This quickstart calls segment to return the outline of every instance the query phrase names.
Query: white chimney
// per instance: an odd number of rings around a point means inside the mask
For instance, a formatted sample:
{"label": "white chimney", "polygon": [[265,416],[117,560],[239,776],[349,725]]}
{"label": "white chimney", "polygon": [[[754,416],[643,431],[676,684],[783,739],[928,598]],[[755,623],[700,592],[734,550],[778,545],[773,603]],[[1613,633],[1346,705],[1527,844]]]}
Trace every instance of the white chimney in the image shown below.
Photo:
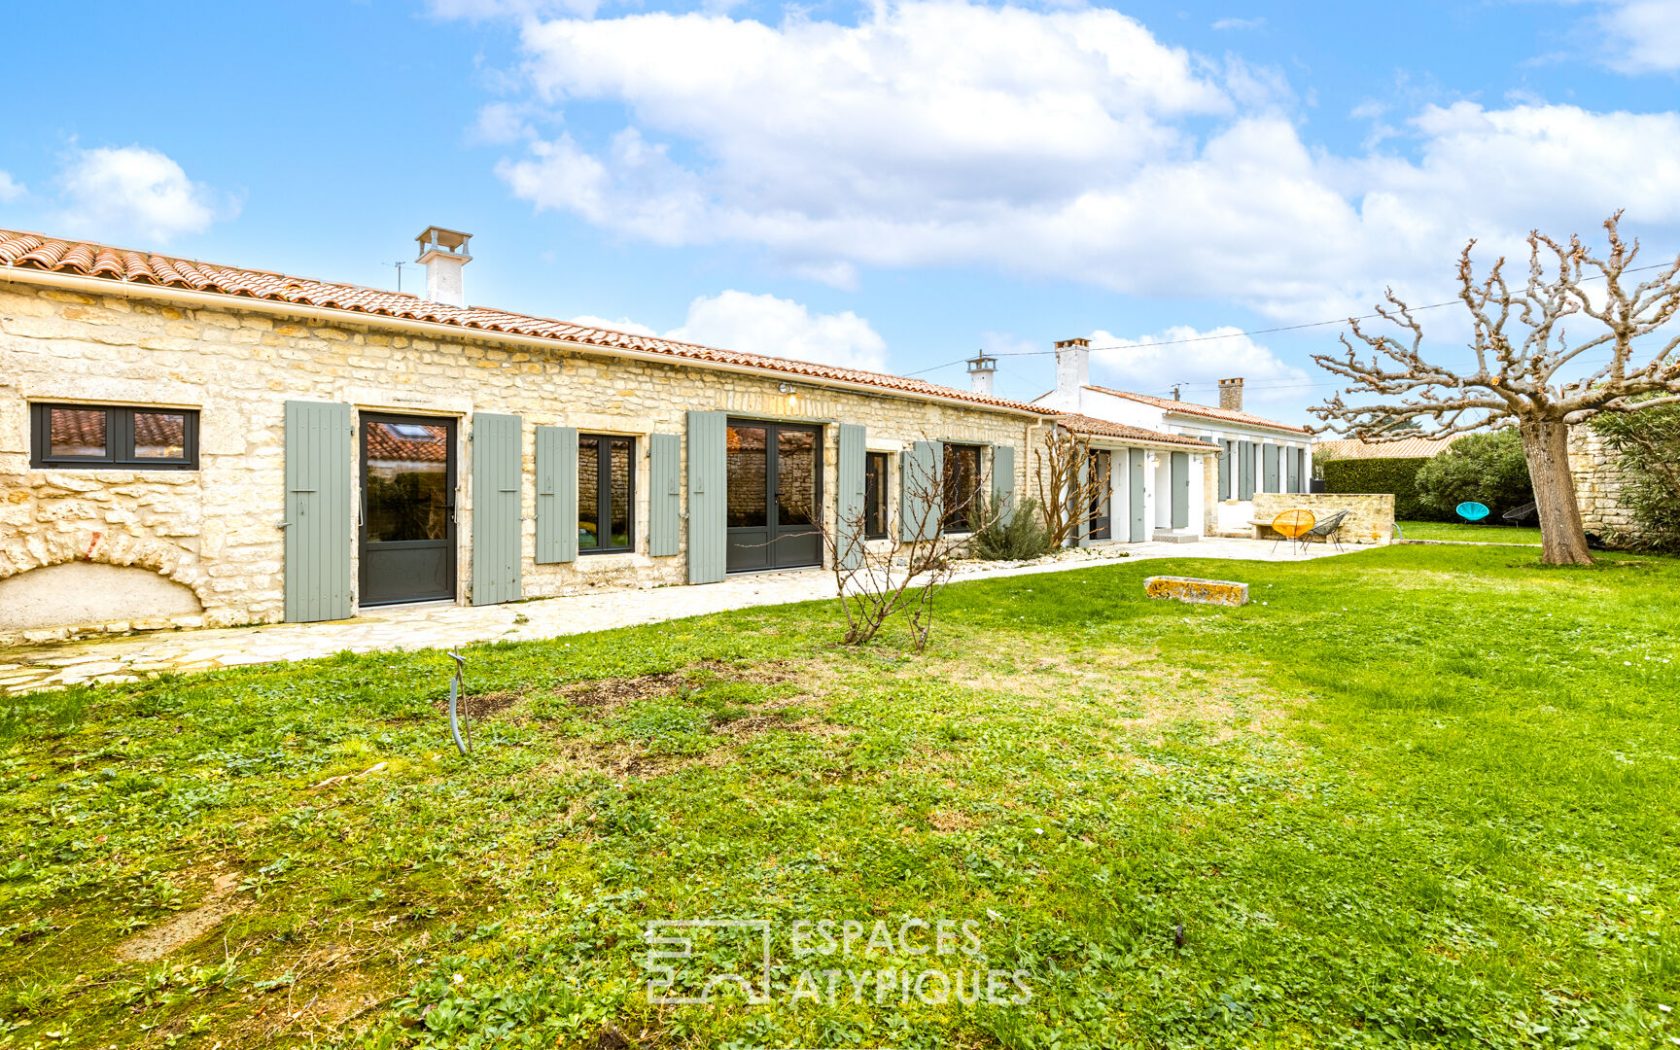
{"label": "white chimney", "polygon": [[993,381],[997,366],[997,359],[988,355],[982,350],[977,356],[968,360],[967,367],[971,382],[971,389],[973,393],[985,396],[993,396]]}
{"label": "white chimney", "polygon": [[1073,396],[1073,404],[1077,405],[1080,390],[1089,384],[1089,340],[1083,338],[1056,341],[1055,345],[1056,365],[1056,389],[1058,394]]}
{"label": "white chimney", "polygon": [[419,246],[418,262],[426,266],[427,276],[426,299],[459,307],[466,307],[462,270],[471,259],[467,249],[471,235],[431,225],[417,239]]}

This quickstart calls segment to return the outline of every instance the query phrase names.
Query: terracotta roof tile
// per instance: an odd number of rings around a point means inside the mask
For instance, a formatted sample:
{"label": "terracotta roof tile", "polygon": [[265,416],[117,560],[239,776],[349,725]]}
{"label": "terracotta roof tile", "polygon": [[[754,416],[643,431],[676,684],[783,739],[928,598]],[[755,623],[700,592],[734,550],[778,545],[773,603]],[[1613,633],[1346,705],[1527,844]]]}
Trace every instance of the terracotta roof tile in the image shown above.
{"label": "terracotta roof tile", "polygon": [[1075,413],[1065,413],[1057,415],[1057,423],[1075,433],[1089,436],[1188,446],[1204,452],[1213,452],[1214,446],[1198,439],[1136,427]]}
{"label": "terracotta roof tile", "polygon": [[900,376],[784,358],[740,352],[481,307],[456,307],[407,294],[200,262],[91,243],[51,238],[38,234],[0,229],[0,268],[22,268],[245,297],[507,334],[536,337],[601,348],[652,353],[683,361],[748,368],[811,380],[865,385],[908,396],[966,402],[979,406],[1040,415],[1053,414],[1037,406]]}
{"label": "terracotta roof tile", "polygon": [[1419,435],[1388,442],[1367,442],[1357,439],[1321,441],[1314,445],[1314,458],[1321,461],[1345,459],[1430,458],[1447,449],[1458,437],[1443,438]]}
{"label": "terracotta roof tile", "polygon": [[1210,418],[1247,425],[1302,434],[1310,433],[1307,428],[1273,421],[1247,413],[1165,398],[1117,390],[1099,386],[1089,386],[1088,389],[1154,406],[1173,413]]}

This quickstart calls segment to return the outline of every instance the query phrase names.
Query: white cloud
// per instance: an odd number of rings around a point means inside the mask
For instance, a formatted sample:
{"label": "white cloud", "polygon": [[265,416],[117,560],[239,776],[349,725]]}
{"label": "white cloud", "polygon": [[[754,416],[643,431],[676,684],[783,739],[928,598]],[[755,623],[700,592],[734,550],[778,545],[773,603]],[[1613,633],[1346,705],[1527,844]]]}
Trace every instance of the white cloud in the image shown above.
{"label": "white cloud", "polygon": [[1266,20],[1262,17],[1245,18],[1227,17],[1216,20],[1211,24],[1211,28],[1217,31],[1250,30],[1261,28],[1265,25]]}
{"label": "white cloud", "polygon": [[1201,331],[1189,326],[1175,326],[1155,334],[1137,338],[1121,337],[1102,329],[1091,333],[1093,383],[1165,397],[1174,385],[1182,385],[1184,400],[1217,405],[1217,380],[1239,376],[1245,380],[1245,407],[1252,409],[1273,405],[1297,406],[1310,395],[1309,385],[1316,381],[1304,371],[1282,361],[1274,352],[1229,325]]}
{"label": "white cloud", "polygon": [[949,0],[880,4],[857,26],[794,15],[775,25],[723,16],[655,14],[523,22],[525,104],[559,118],[574,104],[619,106],[624,126],[602,142],[581,130],[528,142],[497,169],[517,197],[664,246],[733,243],[761,246],[791,272],[848,288],[861,267],[972,265],[1090,283],[1129,294],[1233,299],[1284,321],[1314,320],[1365,310],[1389,283],[1423,296],[1446,293],[1458,249],[1473,235],[1492,248],[1510,248],[1531,228],[1589,233],[1617,207],[1654,243],[1680,240],[1680,115],[1603,112],[1546,104],[1428,106],[1387,116],[1361,152],[1343,156],[1304,141],[1281,75],[1231,59],[1216,61],[1161,44],[1140,24],[1110,10],[989,7]]}
{"label": "white cloud", "polygon": [[26,192],[25,186],[14,179],[8,172],[0,170],[0,203],[7,203],[21,198]]}
{"label": "white cloud", "polygon": [[1672,73],[1680,70],[1680,5],[1671,0],[1611,0],[1609,7],[1598,19],[1606,35],[1609,49],[1608,65],[1625,73]]}
{"label": "white cloud", "polygon": [[[814,313],[806,306],[793,300],[727,289],[716,296],[695,298],[690,304],[683,325],[664,333],[665,337],[751,353],[878,371],[886,368],[886,342],[865,319],[849,310],[830,314]],[[610,319],[587,315],[573,318],[576,323],[647,336],[657,335],[656,329],[629,318]]]}
{"label": "white cloud", "polygon": [[865,319],[850,310],[829,314],[813,314],[804,304],[770,295],[728,290],[716,296],[697,298],[690,304],[685,324],[667,334],[675,338],[754,353],[877,371],[886,368],[886,343]]}
{"label": "white cloud", "polygon": [[177,235],[200,232],[209,227],[220,213],[236,210],[231,203],[219,206],[209,188],[191,181],[179,164],[161,152],[138,146],[77,150],[59,176],[65,208],[62,220],[72,232],[105,237],[137,236],[165,243]]}

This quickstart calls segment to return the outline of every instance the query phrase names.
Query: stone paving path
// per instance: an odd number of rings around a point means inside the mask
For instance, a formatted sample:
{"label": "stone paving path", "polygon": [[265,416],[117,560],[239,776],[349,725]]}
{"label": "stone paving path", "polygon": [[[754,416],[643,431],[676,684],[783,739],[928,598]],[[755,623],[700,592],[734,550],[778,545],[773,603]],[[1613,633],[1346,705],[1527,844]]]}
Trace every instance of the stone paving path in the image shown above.
{"label": "stone paving path", "polygon": [[[132,681],[152,672],[200,670],[321,657],[348,650],[353,652],[454,647],[481,641],[541,639],[751,607],[833,598],[833,579],[826,571],[812,570],[736,576],[712,585],[602,591],[487,607],[429,604],[369,610],[353,620],[148,634],[0,650],[0,693],[15,694],[79,683]],[[1211,538],[1192,543],[1147,543],[1072,551],[1053,561],[1011,565],[965,564],[954,578],[968,580],[1073,570],[1107,563],[1175,557],[1265,561],[1304,561],[1338,554],[1335,548],[1317,544],[1303,553],[1269,541]]]}

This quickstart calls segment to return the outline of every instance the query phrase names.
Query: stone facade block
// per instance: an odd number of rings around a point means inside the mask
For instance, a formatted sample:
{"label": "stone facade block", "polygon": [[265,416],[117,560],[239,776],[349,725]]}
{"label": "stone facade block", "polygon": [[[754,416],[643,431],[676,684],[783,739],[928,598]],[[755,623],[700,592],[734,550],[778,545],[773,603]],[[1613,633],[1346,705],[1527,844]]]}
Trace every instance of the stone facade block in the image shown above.
{"label": "stone facade block", "polygon": [[1256,493],[1254,497],[1254,520],[1268,522],[1286,510],[1305,509],[1311,511],[1320,522],[1338,511],[1349,511],[1339,536],[1340,543],[1373,544],[1387,544],[1393,541],[1395,523],[1394,496],[1389,494],[1290,494]]}

